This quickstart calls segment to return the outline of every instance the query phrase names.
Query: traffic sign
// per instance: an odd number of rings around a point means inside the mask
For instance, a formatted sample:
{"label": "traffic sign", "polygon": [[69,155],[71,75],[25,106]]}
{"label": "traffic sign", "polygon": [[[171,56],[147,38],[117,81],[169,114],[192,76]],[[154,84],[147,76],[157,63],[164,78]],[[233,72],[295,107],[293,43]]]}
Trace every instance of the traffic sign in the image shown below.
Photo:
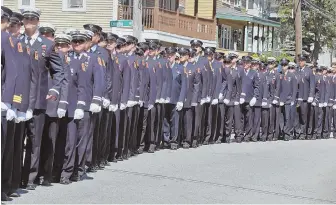
{"label": "traffic sign", "polygon": [[131,20],[118,20],[114,21],[110,21],[110,27],[126,28],[132,28],[133,26],[133,21]]}

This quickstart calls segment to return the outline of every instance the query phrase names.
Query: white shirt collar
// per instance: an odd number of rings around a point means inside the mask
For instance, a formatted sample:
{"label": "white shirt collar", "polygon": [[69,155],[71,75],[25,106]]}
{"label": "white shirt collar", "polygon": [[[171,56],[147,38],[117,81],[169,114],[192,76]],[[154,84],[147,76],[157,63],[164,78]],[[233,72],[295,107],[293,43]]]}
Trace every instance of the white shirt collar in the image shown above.
{"label": "white shirt collar", "polygon": [[173,68],[176,62],[174,61],[171,66],[171,68]]}
{"label": "white shirt collar", "polygon": [[[38,37],[40,34],[38,30],[31,36],[30,44],[32,45]],[[29,35],[25,34],[25,42],[28,43],[28,36]]]}

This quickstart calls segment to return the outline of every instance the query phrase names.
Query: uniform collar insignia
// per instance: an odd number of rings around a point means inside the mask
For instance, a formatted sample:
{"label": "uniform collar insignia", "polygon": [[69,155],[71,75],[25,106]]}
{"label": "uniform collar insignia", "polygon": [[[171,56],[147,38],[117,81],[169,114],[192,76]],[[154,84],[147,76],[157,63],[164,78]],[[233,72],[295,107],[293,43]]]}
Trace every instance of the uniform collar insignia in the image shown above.
{"label": "uniform collar insignia", "polygon": [[23,35],[21,35],[20,38],[20,40],[23,40],[25,36]]}
{"label": "uniform collar insignia", "polygon": [[42,41],[41,37],[39,37],[36,39],[40,42],[42,42]]}
{"label": "uniform collar insignia", "polygon": [[74,54],[74,52],[70,52],[68,53],[69,57],[72,57]]}

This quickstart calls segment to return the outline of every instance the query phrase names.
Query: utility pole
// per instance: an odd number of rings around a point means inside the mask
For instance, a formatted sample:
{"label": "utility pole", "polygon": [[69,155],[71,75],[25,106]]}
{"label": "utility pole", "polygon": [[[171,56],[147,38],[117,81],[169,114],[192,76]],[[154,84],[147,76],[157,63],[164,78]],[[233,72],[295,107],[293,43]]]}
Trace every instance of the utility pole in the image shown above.
{"label": "utility pole", "polygon": [[140,41],[142,41],[142,33],[143,29],[142,22],[142,0],[133,0],[133,36],[137,38]]}
{"label": "utility pole", "polygon": [[302,25],[301,10],[302,0],[294,0],[294,8],[293,8],[295,19],[295,32],[296,34],[295,49],[296,59],[298,55],[302,54]]}

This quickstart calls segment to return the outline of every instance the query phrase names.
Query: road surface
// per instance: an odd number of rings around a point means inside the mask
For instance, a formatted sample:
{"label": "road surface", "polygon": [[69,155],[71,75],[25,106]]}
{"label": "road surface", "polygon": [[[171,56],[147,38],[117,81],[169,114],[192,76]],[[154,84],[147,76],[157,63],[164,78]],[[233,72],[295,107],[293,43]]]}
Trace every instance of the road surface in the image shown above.
{"label": "road surface", "polygon": [[40,204],[57,203],[61,204],[68,203],[115,203],[119,204],[132,203],[152,204],[169,203],[179,204],[192,203],[316,203],[336,203],[336,139],[329,140],[276,142],[209,145],[187,150],[180,149],[176,151],[164,150],[151,154],[146,153],[128,160],[114,164],[102,171],[88,175],[94,178],[68,185],[55,184],[51,187],[39,187],[34,191],[21,190],[22,196],[13,200],[7,204],[21,203]]}

